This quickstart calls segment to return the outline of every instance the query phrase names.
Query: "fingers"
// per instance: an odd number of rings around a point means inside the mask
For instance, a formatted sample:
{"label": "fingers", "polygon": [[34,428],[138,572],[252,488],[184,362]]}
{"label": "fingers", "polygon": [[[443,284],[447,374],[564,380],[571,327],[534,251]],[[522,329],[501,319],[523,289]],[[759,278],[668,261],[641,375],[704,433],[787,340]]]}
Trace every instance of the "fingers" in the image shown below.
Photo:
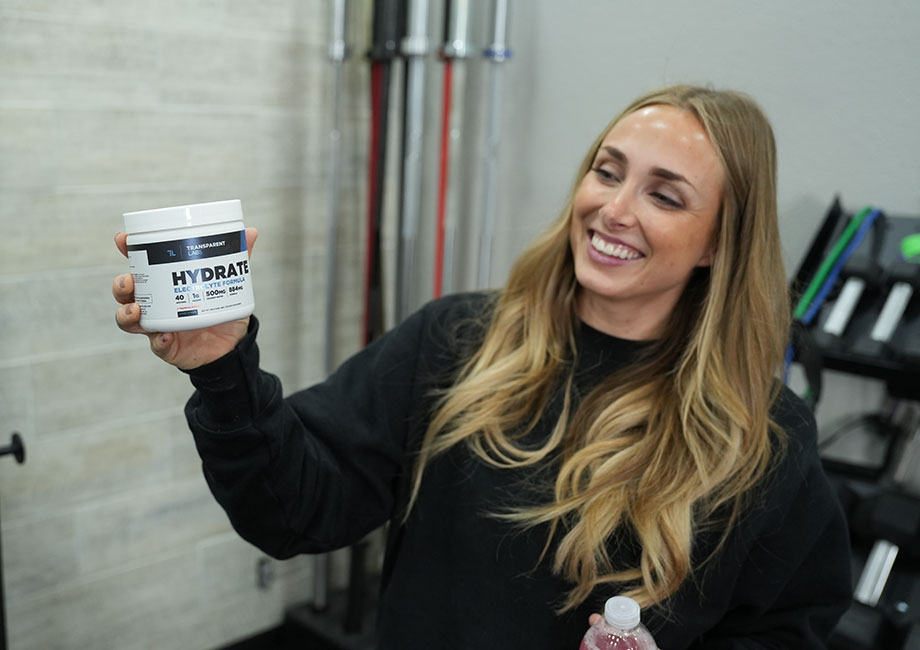
{"label": "fingers", "polygon": [[588,620],[589,624],[589,626],[593,626],[596,623],[602,619],[602,615],[595,613],[590,615]]}
{"label": "fingers", "polygon": [[[143,332],[139,325],[140,309],[134,302],[134,283],[132,274],[128,273],[116,276],[113,280],[112,293],[116,301],[122,305],[116,312],[116,322],[119,328],[126,332],[137,333]],[[126,241],[127,235],[123,233],[117,233],[114,238],[116,246],[123,255],[127,255]]]}
{"label": "fingers", "polygon": [[129,273],[116,276],[113,280],[112,289],[112,293],[115,300],[121,304],[125,304],[134,302],[134,283],[132,274]]}
{"label": "fingers", "polygon": [[177,339],[174,333],[154,332],[149,332],[140,327],[140,307],[134,302],[121,306],[116,313],[116,322],[119,328],[128,333],[144,334],[148,337],[151,350],[157,356],[169,362],[174,355]]}
{"label": "fingers", "polygon": [[144,334],[148,337],[151,350],[158,357],[171,363],[177,349],[178,340],[174,332],[150,332],[140,327],[140,307],[134,303],[129,303],[120,307],[116,313],[116,322],[119,328],[128,333]]}
{"label": "fingers", "polygon": [[[139,326],[140,316],[140,308],[134,301],[134,283],[133,274],[126,273],[114,277],[112,285],[112,294],[116,301],[121,304],[116,313],[116,322],[119,328],[126,332],[133,333],[147,333]],[[115,245],[122,253],[126,255],[126,235],[118,232],[115,236]]]}
{"label": "fingers", "polygon": [[258,236],[258,232],[256,228],[252,227],[245,228],[245,233],[247,246],[247,250],[250,257],[251,257],[253,247]]}
{"label": "fingers", "polygon": [[133,333],[148,333],[140,327],[140,308],[134,301],[134,282],[131,273],[117,275],[113,280],[112,293],[116,301],[121,304],[116,313],[116,322],[119,328],[126,332]]}
{"label": "fingers", "polygon": [[140,326],[140,308],[136,303],[130,302],[122,306],[116,312],[116,322],[119,328],[128,333],[139,333],[150,334]]}
{"label": "fingers", "polygon": [[127,243],[126,245],[127,233],[118,232],[114,237],[115,242],[116,246],[121,253],[127,258]]}

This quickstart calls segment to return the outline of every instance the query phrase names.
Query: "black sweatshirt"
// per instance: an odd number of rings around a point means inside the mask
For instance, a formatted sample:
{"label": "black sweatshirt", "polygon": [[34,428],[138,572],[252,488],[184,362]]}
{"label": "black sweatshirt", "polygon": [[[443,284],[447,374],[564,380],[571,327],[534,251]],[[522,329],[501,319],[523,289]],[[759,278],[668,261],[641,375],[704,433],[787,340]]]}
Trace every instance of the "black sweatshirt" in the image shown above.
{"label": "black sweatshirt", "polygon": [[[600,588],[578,609],[559,616],[556,611],[571,585],[551,572],[552,550],[541,560],[547,529],[516,529],[493,515],[512,506],[546,501],[554,463],[534,469],[499,469],[483,463],[461,443],[428,466],[418,500],[404,526],[395,519],[404,505],[413,458],[430,415],[436,389],[448,388],[460,365],[480,339],[482,329],[476,318],[488,302],[483,294],[465,294],[436,300],[347,361],[327,381],[284,398],[278,378],[259,369],[256,319],[233,353],[189,373],[197,390],[185,410],[211,490],[242,537],[275,558],[327,551],[353,543],[392,519],[378,623],[379,650],[485,649],[577,650],[591,612],[600,612],[614,588]],[[841,508],[820,467],[813,416],[795,396],[784,388],[773,415],[789,434],[789,445],[717,559],[695,573],[665,606],[643,611],[643,619],[663,649],[819,648],[851,601],[848,536]],[[641,344],[610,337],[582,323],[579,327],[575,393],[584,396],[607,374],[633,359]],[[614,562],[635,562],[639,549],[627,535],[609,542]],[[558,407],[551,404],[538,426],[521,444],[538,443],[558,417]],[[693,556],[706,557],[719,533],[697,536]]]}

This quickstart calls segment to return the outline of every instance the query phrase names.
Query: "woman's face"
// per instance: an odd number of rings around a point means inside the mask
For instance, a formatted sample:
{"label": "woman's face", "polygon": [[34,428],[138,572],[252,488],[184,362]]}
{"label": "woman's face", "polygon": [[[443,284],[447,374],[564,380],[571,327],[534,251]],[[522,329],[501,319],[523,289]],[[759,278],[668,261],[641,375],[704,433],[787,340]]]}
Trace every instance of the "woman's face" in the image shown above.
{"label": "woman's face", "polygon": [[619,121],[604,139],[589,170],[575,193],[570,231],[570,243],[574,257],[576,278],[580,286],[577,307],[579,316],[592,327],[623,338],[648,339],[657,337],[696,267],[711,265],[715,250],[714,234],[724,179],[722,165],[702,125],[691,113],[668,105],[654,105],[637,110]]}

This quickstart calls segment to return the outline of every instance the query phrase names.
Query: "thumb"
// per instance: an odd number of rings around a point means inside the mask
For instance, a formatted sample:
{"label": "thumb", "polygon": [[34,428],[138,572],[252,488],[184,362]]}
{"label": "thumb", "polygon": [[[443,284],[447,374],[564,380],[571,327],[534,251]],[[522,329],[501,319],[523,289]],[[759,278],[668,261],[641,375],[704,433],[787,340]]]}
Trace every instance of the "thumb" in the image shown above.
{"label": "thumb", "polygon": [[258,232],[256,228],[252,227],[246,227],[245,231],[247,250],[250,256],[251,256],[254,245],[258,236]]}
{"label": "thumb", "polygon": [[117,248],[121,253],[123,255],[127,257],[127,243],[126,245],[127,234],[122,232],[118,232],[114,237],[115,244]]}

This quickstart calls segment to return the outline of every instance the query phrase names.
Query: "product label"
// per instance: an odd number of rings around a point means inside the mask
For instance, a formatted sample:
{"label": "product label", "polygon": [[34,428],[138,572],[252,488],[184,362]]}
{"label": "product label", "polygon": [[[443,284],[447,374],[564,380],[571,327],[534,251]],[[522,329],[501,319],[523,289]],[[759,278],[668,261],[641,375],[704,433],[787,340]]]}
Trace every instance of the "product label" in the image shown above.
{"label": "product label", "polygon": [[135,283],[135,300],[140,307],[142,318],[159,320],[187,317],[229,310],[252,302],[253,298],[244,230],[222,234],[128,246],[128,257]]}

